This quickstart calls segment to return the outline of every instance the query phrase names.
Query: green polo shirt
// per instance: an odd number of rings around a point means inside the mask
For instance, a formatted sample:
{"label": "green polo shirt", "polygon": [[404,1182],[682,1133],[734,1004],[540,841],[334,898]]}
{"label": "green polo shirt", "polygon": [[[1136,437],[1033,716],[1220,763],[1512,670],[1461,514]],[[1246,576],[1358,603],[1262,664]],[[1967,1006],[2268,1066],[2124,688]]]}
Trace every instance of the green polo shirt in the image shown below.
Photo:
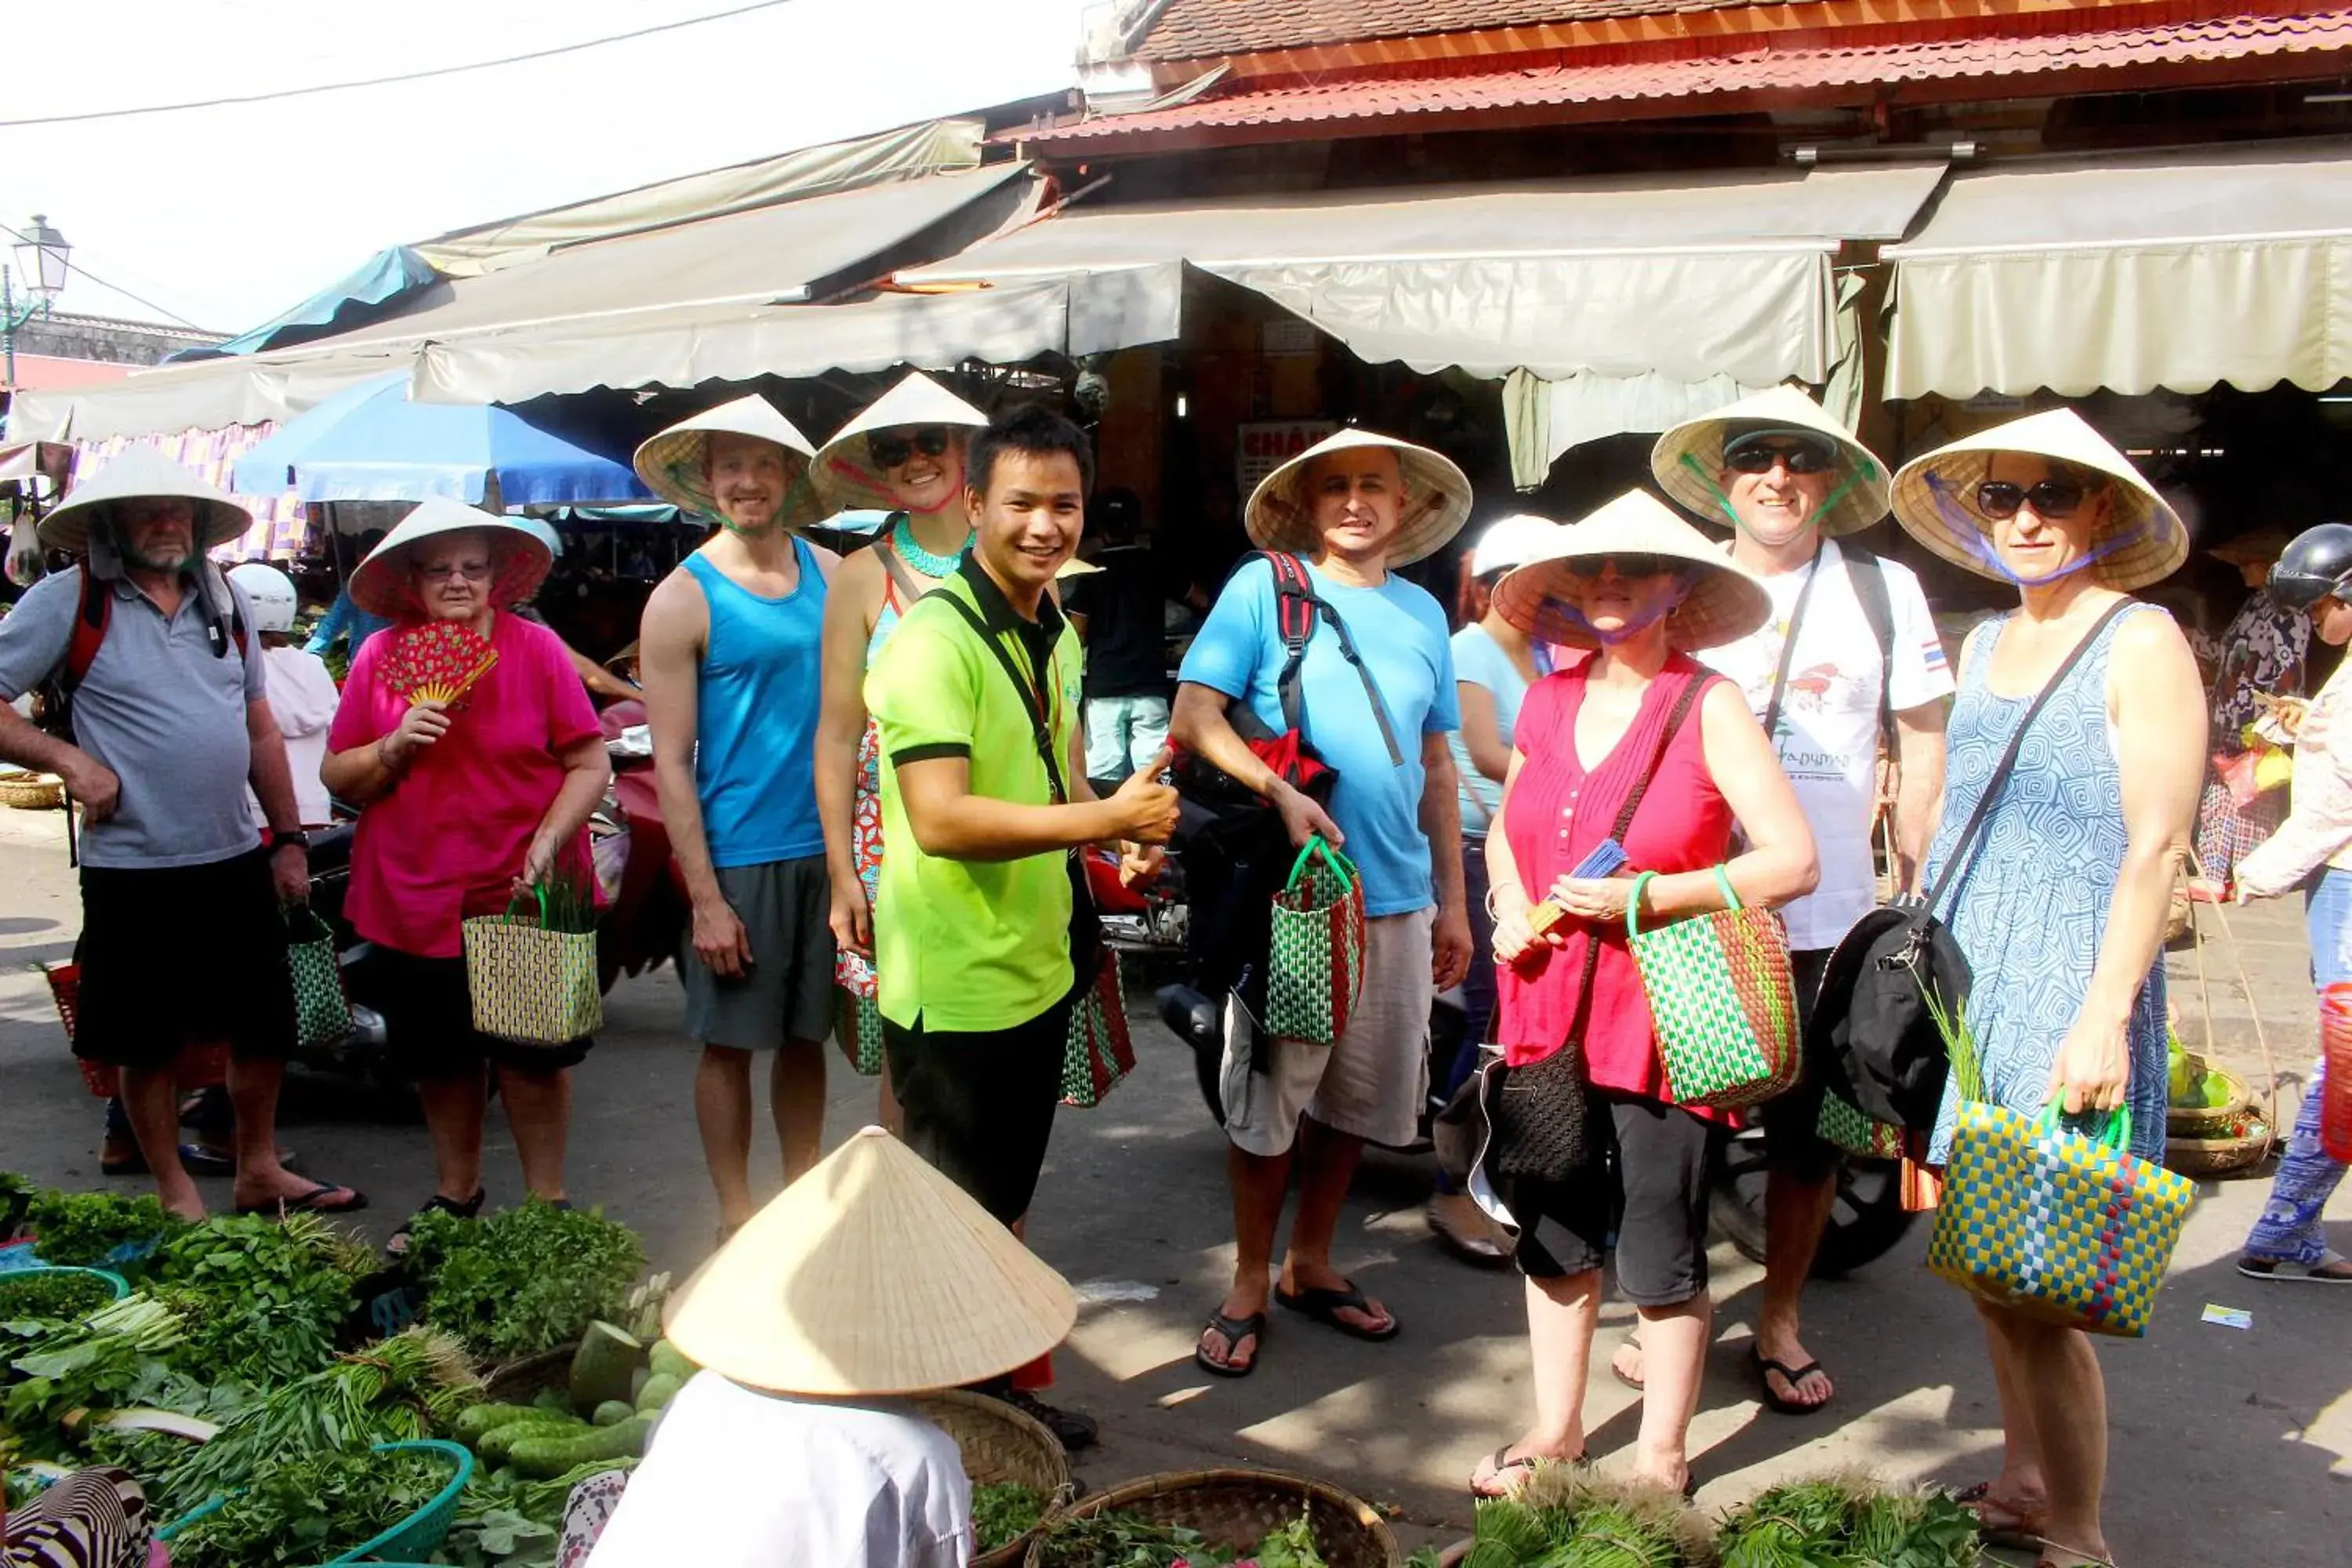
{"label": "green polo shirt", "polygon": [[[876,905],[876,958],[881,1014],[894,1023],[950,1032],[990,1032],[1025,1023],[1065,997],[1073,984],[1067,939],[1072,900],[1065,854],[1057,852],[1003,861],[961,861],[925,854],[908,824],[896,773],[900,763],[950,755],[969,758],[971,794],[1011,802],[1046,805],[1054,797],[1034,739],[1034,722],[1009,673],[956,606],[933,601],[950,593],[969,604],[1046,699],[1056,759],[1066,759],[1081,708],[1082,652],[1076,637],[1049,597],[1034,624],[1020,619],[971,553],[957,573],[908,610],[867,669],[865,697],[879,728],[884,853]],[[1048,666],[1049,679],[1034,679],[1041,658]]]}

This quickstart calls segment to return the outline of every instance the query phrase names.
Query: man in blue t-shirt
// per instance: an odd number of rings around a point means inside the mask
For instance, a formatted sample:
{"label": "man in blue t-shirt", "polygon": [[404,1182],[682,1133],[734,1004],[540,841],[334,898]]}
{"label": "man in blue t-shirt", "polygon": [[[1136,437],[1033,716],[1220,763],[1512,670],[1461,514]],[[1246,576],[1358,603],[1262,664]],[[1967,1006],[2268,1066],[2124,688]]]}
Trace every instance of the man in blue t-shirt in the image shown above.
{"label": "man in blue t-shirt", "polygon": [[1463,888],[1456,773],[1447,742],[1459,720],[1446,616],[1433,596],[1391,571],[1439,550],[1465,522],[1468,480],[1443,456],[1391,438],[1349,428],[1275,469],[1251,497],[1245,522],[1255,544],[1304,556],[1310,584],[1347,629],[1321,623],[1308,642],[1301,672],[1300,730],[1339,777],[1327,812],[1261,762],[1227,720],[1228,703],[1242,699],[1270,731],[1285,728],[1276,683],[1286,662],[1272,563],[1250,560],[1229,580],[1182,663],[1171,735],[1277,808],[1295,845],[1318,835],[1344,848],[1360,871],[1368,919],[1363,993],[1341,1038],[1329,1047],[1277,1040],[1255,1067],[1244,1030],[1228,1027],[1223,1082],[1238,1242],[1234,1286],[1200,1336],[1195,1360],[1213,1374],[1240,1377],[1254,1369],[1265,1322],[1273,1251],[1297,1143],[1302,1195],[1274,1301],[1363,1340],[1392,1338],[1398,1321],[1334,1268],[1329,1254],[1341,1205],[1366,1140],[1397,1146],[1412,1141],[1427,1085],[1426,1031],[1433,991],[1460,982],[1472,952]]}

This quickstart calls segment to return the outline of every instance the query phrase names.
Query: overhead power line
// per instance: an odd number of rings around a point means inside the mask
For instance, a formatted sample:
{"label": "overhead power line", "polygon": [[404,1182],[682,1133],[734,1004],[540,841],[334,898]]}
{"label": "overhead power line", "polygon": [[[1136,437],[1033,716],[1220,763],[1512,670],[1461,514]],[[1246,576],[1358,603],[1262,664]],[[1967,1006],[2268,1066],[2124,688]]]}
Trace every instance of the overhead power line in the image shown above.
{"label": "overhead power line", "polygon": [[[156,311],[176,323],[200,332],[211,331],[154,302],[98,277],[68,258],[65,260],[68,270],[79,274],[92,283],[130,300],[146,309]],[[0,232],[21,243],[32,243],[26,235],[0,223]]]}
{"label": "overhead power line", "polygon": [[599,37],[500,58],[374,78],[163,104],[26,118],[0,120],[0,128],[19,128],[109,120],[271,101],[446,77],[547,58],[713,22],[780,6],[791,0],[756,0],[732,8]]}

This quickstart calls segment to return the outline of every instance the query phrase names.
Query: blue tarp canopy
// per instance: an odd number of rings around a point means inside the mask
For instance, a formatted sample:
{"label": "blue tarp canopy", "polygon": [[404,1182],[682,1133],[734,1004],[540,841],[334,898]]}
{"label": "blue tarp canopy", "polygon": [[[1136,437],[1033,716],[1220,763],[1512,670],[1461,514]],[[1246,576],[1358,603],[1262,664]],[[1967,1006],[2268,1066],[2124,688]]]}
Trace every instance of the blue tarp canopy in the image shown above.
{"label": "blue tarp canopy", "polygon": [[440,273],[414,249],[395,246],[381,251],[351,274],[264,324],[218,345],[180,351],[166,363],[182,363],[257,353],[269,349],[287,347],[357,328],[389,313],[384,309],[440,280]]}
{"label": "blue tarp canopy", "polygon": [[495,477],[499,503],[505,507],[637,500],[651,496],[630,468],[539,428],[498,405],[412,403],[407,396],[407,374],[389,374],[348,388],[288,423],[236,463],[232,488],[242,493],[266,495],[293,490],[307,501],[395,501],[443,497],[482,505]]}

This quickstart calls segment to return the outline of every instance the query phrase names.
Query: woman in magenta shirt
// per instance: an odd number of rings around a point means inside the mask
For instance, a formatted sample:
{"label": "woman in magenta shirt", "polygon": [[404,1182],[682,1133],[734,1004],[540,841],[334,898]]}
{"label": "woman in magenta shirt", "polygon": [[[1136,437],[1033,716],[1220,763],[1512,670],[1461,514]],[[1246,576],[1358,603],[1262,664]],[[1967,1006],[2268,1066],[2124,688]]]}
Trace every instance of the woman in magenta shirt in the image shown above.
{"label": "woman in magenta shirt", "polygon": [[[1503,1183],[1528,1292],[1536,1423],[1477,1468],[1474,1494],[1507,1496],[1536,1460],[1581,1460],[1586,1451],[1581,1406],[1613,1215],[1619,1287],[1638,1309],[1647,1370],[1633,1474],[1673,1489],[1687,1485],[1686,1436],[1712,1323],[1706,1257],[1707,1157],[1724,1116],[1673,1104],[1658,1054],[1648,1000],[1625,938],[1633,873],[1658,873],[1641,891],[1644,924],[1662,924],[1726,907],[1718,868],[1746,903],[1773,906],[1811,890],[1817,876],[1813,842],[1793,792],[1737,686],[1702,669],[1689,653],[1747,635],[1769,613],[1764,589],[1656,500],[1635,490],[1601,509],[1500,581],[1495,608],[1533,637],[1597,650],[1589,660],[1536,681],[1520,709],[1497,826],[1486,839],[1500,1007],[1495,1035],[1514,1068],[1535,1066],[1580,1045],[1593,1158],[1564,1180]],[[1643,788],[1622,837],[1623,871],[1601,879],[1572,875],[1612,833],[1636,785]],[[1549,899],[1567,913],[1539,936],[1531,929],[1530,910]],[[1735,823],[1748,847],[1733,853]]]}
{"label": "woman in magenta shirt", "polygon": [[[545,543],[525,529],[451,500],[419,505],[352,574],[353,601],[395,623],[388,634],[369,639],[352,663],[331,731],[322,775],[334,796],[361,806],[344,912],[359,934],[378,947],[371,990],[385,1017],[394,1060],[417,1079],[436,1154],[436,1192],[426,1206],[472,1217],[485,1202],[480,1168],[488,1067],[495,1067],[530,1193],[562,1201],[571,1068],[584,1058],[593,1038],[553,1048],[500,1041],[474,1030],[459,928],[463,917],[502,910],[520,889],[564,869],[593,882],[584,828],[610,775],[597,718],[562,643],[548,629],[507,612],[538,587],[552,563]],[[383,679],[404,631],[431,621],[462,622],[491,644],[497,660],[455,704],[409,700]]]}

